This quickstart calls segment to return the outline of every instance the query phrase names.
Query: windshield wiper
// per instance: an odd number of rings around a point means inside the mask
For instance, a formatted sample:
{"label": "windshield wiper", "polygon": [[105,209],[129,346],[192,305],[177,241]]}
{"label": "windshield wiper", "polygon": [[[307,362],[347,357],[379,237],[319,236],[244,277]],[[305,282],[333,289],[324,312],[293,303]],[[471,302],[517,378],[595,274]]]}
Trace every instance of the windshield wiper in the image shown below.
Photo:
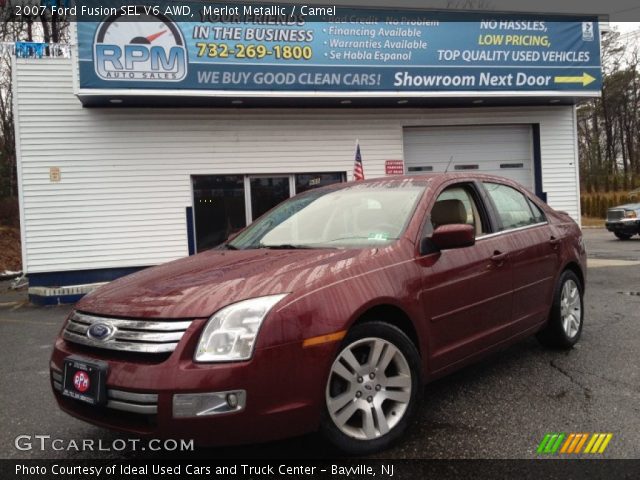
{"label": "windshield wiper", "polygon": [[223,244],[223,246],[225,249],[232,250],[239,250],[239,248],[229,243],[225,243],[227,244]]}
{"label": "windshield wiper", "polygon": [[300,249],[314,249],[314,247],[306,245],[283,244],[273,245],[266,245],[260,244],[258,248],[271,249],[277,250]]}

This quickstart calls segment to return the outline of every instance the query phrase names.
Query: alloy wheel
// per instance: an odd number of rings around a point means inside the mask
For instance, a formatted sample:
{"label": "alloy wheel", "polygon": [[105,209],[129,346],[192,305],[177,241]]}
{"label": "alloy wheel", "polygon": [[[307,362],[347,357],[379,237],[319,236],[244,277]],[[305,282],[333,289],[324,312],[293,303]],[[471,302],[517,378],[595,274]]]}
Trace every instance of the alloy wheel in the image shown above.
{"label": "alloy wheel", "polygon": [[332,365],[326,389],[326,403],[329,414],[336,427],[344,434],[360,440],[373,440],[386,434],[400,422],[407,410],[411,397],[412,381],[409,363],[401,351],[389,341],[379,338],[370,337],[355,341],[342,350]]}
{"label": "alloy wheel", "polygon": [[563,328],[568,338],[572,338],[576,336],[580,328],[582,309],[579,286],[572,279],[568,279],[563,286],[561,297],[561,316]]}

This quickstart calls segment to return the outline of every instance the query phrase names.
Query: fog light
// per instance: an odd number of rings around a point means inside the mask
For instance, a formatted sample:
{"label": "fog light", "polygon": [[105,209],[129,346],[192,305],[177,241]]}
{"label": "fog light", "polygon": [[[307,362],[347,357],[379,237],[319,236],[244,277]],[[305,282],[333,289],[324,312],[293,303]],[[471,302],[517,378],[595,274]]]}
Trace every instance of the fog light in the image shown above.
{"label": "fog light", "polygon": [[243,410],[246,403],[246,392],[242,390],[235,391],[185,394],[174,394],[173,399],[173,417],[178,418],[208,416],[236,412]]}
{"label": "fog light", "polygon": [[238,398],[236,394],[234,393],[229,393],[231,394],[227,394],[227,403],[230,408],[235,409],[237,408],[238,404]]}

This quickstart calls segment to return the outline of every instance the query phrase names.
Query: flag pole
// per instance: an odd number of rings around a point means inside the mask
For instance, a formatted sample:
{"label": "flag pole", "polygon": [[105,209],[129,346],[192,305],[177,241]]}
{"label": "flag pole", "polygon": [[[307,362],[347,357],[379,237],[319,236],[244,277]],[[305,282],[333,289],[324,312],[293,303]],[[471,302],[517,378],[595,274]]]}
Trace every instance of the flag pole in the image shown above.
{"label": "flag pole", "polygon": [[[359,148],[359,138],[356,138],[356,142],[354,152],[354,161],[357,156]],[[361,150],[360,153],[361,155]]]}

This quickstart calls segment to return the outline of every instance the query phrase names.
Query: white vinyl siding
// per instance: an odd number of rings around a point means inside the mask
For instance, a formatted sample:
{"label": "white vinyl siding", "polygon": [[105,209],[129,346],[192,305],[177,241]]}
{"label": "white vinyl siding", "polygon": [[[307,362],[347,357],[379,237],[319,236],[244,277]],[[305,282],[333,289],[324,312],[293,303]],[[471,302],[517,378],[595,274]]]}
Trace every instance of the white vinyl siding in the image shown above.
{"label": "white vinyl siding", "polygon": [[[533,165],[532,130],[530,125],[485,125],[470,127],[434,127],[405,129],[404,140],[405,171],[412,174],[411,167],[431,167],[433,172],[443,172],[448,168],[448,172],[456,172],[458,168],[476,166],[478,170],[459,170],[468,173],[474,171],[481,173],[504,176],[520,183],[530,190],[535,192]],[[518,168],[501,168],[506,165],[513,166],[522,165]]]}
{"label": "white vinyl siding", "polygon": [[[576,179],[576,148],[572,106],[428,109],[264,109],[84,108],[73,93],[72,59],[39,59],[16,61],[15,99],[23,223],[24,270],[29,273],[152,265],[185,256],[188,252],[185,207],[192,205],[191,175],[332,172],[353,170],[355,142],[359,138],[366,178],[384,175],[384,161],[404,159],[403,133],[407,127],[540,124],[543,183],[550,205],[578,217],[579,200]],[[60,167],[61,182],[50,183],[49,167]]]}

